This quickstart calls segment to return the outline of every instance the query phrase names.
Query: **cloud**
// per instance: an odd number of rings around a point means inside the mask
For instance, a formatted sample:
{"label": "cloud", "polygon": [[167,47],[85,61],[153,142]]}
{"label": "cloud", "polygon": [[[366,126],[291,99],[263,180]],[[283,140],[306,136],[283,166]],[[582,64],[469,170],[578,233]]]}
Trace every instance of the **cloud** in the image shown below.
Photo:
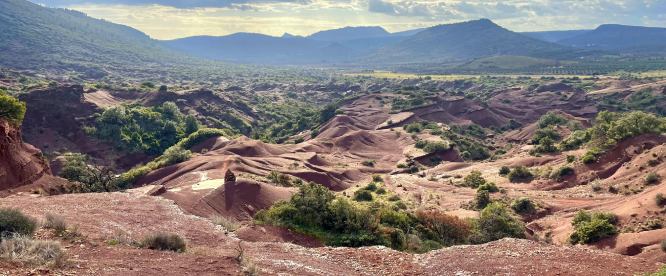
{"label": "cloud", "polygon": [[310,3],[310,0],[34,0],[38,3],[53,7],[64,7],[89,4],[104,5],[135,5],[139,6],[144,5],[157,5],[166,6],[183,9],[217,7],[246,7],[251,4],[258,3],[293,3],[305,5]]}
{"label": "cloud", "polygon": [[238,32],[256,32],[278,36],[286,32],[301,35],[307,35],[320,30],[350,26],[381,26],[390,31],[398,31],[483,18],[489,18],[502,26],[514,31],[529,31],[596,28],[599,24],[612,23],[635,25],[666,26],[666,0],[463,0],[178,0],[30,0],[49,6],[65,7],[81,11],[95,17],[134,27],[156,38],[167,39],[193,35],[222,35]]}

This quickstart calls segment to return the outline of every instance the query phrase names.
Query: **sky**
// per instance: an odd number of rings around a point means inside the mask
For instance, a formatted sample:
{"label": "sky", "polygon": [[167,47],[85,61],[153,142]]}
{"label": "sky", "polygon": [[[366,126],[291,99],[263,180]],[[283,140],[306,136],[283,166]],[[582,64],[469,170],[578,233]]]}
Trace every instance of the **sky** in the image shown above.
{"label": "sky", "polygon": [[392,32],[457,22],[487,18],[506,28],[516,31],[534,31],[580,29],[590,29],[605,23],[666,27],[666,0],[506,0],[502,1],[472,0],[467,1],[455,0],[30,0],[36,3],[52,7],[68,8],[84,12],[90,16],[133,27],[140,30],[157,39],[172,39],[197,35],[225,35],[238,32],[252,32],[278,36],[287,33],[298,35],[307,35],[321,30],[339,28],[347,26],[381,26]]}

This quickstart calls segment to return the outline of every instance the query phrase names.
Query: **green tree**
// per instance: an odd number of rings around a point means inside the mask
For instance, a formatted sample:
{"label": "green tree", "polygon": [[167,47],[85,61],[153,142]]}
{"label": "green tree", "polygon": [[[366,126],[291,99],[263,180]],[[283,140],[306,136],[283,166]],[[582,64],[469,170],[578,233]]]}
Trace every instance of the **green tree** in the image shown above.
{"label": "green tree", "polygon": [[4,119],[15,125],[20,125],[23,121],[26,110],[26,106],[25,103],[21,102],[17,99],[11,96],[0,93],[0,118]]}

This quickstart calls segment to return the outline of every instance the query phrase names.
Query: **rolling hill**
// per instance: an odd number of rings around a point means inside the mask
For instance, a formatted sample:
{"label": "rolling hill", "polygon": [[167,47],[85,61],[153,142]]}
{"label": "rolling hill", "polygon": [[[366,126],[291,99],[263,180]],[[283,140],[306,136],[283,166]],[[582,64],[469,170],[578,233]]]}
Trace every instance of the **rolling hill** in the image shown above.
{"label": "rolling hill", "polygon": [[506,55],[526,56],[544,58],[570,58],[575,56],[578,51],[574,49],[556,44],[546,42],[507,30],[486,19],[436,26],[427,29],[405,39],[394,45],[383,48],[369,58],[369,61],[386,64],[397,63],[430,63],[464,61],[484,57]]}
{"label": "rolling hill", "polygon": [[1,0],[0,5],[0,65],[23,69],[39,69],[50,68],[83,71],[92,76],[103,75],[105,66],[116,67],[142,66],[148,64],[161,64],[179,61],[184,58],[164,48],[144,33],[130,27],[92,18],[80,12],[64,9],[48,8],[23,0]]}
{"label": "rolling hill", "polygon": [[202,36],[190,37],[163,42],[167,47],[202,58],[242,63],[267,64],[292,64],[315,63],[327,63],[328,61],[345,59],[348,55],[348,51],[341,45],[335,43],[319,41],[297,36],[288,36],[276,37],[253,33],[237,33],[227,36]]}
{"label": "rolling hill", "polygon": [[525,32],[521,33],[521,34],[537,39],[549,42],[555,43],[559,41],[587,33],[592,30],[565,30],[561,31],[551,31],[529,32]]}
{"label": "rolling hill", "polygon": [[608,24],[600,26],[594,30],[580,34],[557,42],[561,44],[579,48],[588,49],[612,51],[626,53],[650,54],[651,53],[666,53],[666,28],[650,27],[619,25],[615,24]]}
{"label": "rolling hill", "polygon": [[381,27],[377,26],[369,26],[365,27],[347,27],[338,29],[326,30],[315,33],[307,37],[313,40],[324,41],[336,42],[350,40],[371,38],[374,37],[381,37],[390,36],[390,33]]}

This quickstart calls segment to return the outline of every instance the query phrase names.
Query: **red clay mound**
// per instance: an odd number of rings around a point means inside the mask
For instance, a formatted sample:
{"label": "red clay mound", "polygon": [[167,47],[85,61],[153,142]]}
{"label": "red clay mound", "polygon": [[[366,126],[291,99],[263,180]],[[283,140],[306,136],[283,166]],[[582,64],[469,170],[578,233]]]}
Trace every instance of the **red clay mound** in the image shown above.
{"label": "red clay mound", "polygon": [[[205,196],[194,203],[190,211],[194,214],[204,217],[209,217],[213,215],[221,215],[225,217],[232,217],[238,220],[250,220],[258,210],[267,208],[279,201],[288,200],[296,189],[278,187],[271,185],[250,180],[243,180],[241,179],[234,182],[225,182],[223,186],[216,189],[210,192]],[[168,193],[164,196],[169,198]],[[186,206],[181,205],[187,210]]]}

